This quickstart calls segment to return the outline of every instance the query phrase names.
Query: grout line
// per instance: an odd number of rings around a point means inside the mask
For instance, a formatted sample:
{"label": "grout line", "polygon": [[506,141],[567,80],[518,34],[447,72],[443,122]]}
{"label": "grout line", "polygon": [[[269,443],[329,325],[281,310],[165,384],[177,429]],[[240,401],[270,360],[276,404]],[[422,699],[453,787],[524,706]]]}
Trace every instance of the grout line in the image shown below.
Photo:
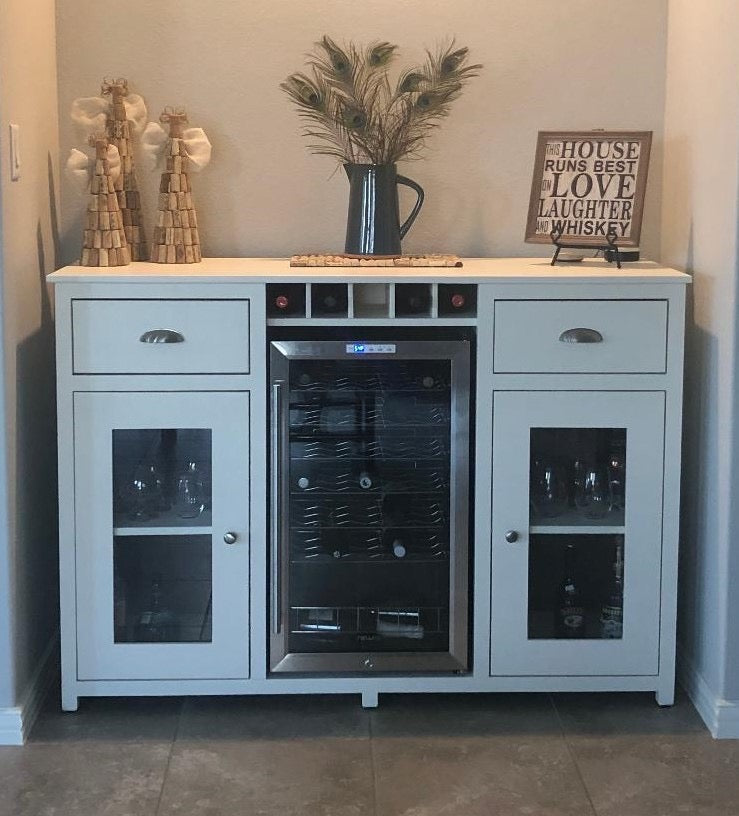
{"label": "grout line", "polygon": [[160,809],[164,791],[171,763],[174,747],[179,734],[181,722],[187,698],[183,697],[181,700],[181,705],[166,762],[162,778],[162,781],[153,816],[158,816]]}
{"label": "grout line", "polygon": [[369,738],[370,762],[372,774],[372,808],[374,816],[378,816],[377,801],[377,783],[376,768],[374,746],[374,737],[372,731],[372,711],[368,711],[368,728]]}
{"label": "grout line", "polygon": [[563,721],[552,694],[548,693],[548,697],[559,725],[561,735],[571,760],[575,768],[578,779],[579,779],[591,809],[593,816],[598,816],[598,814],[583,776],[575,754],[570,743],[565,730]]}

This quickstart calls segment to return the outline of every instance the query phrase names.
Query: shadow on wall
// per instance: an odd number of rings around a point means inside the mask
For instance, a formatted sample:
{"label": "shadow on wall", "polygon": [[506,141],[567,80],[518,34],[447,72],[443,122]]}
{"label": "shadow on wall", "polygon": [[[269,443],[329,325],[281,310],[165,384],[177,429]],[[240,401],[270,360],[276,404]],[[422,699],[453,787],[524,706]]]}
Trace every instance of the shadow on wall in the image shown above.
{"label": "shadow on wall", "polygon": [[[47,155],[47,168],[49,192],[50,218],[50,225],[53,253],[53,270],[60,268],[60,253],[59,216],[57,208],[57,196],[55,187],[54,172],[54,165],[50,151]],[[37,234],[37,238],[39,250],[39,268],[43,275],[46,268],[42,236],[40,225]]]}
{"label": "shadow on wall", "polygon": [[[46,275],[58,251],[58,228],[53,168],[49,156],[49,202],[53,259],[49,259],[44,243],[44,230],[40,219],[36,232],[38,265],[35,280],[28,280],[23,297],[40,304],[40,319],[38,328],[22,340],[16,348],[15,529],[16,552],[15,565],[15,603],[20,636],[28,645],[19,660],[27,661],[25,676],[29,676],[58,627],[58,553],[55,362],[54,324],[51,297]],[[22,665],[18,676],[24,674]]]}
{"label": "shadow on wall", "polygon": [[[739,510],[734,502],[733,511],[730,520],[729,540],[732,542],[729,554],[729,572],[728,576],[729,596],[729,607],[727,641],[726,674],[724,694],[728,700],[739,700],[739,615],[737,611],[739,607]],[[739,382],[735,378],[732,410],[733,432],[732,473],[739,474],[739,397]],[[734,318],[734,354],[735,368],[739,357],[739,302],[735,305],[736,311]],[[735,238],[735,255],[734,274],[735,280],[739,280],[739,218],[737,218]],[[739,215],[739,174],[737,176],[736,211]]]}
{"label": "shadow on wall", "polygon": [[[712,407],[716,405],[718,340],[715,336],[695,323],[695,275],[694,284],[687,287],[683,440],[683,467],[681,488],[680,609],[678,636],[690,659],[700,658],[695,652],[702,647],[695,630],[696,622],[703,619],[706,594],[700,589],[707,579],[705,575],[706,560],[701,554],[699,544],[713,524],[706,514],[715,514],[715,507],[712,501],[706,501],[704,490],[715,482],[715,476],[707,471],[707,467],[715,467],[718,449],[717,415]],[[693,276],[694,256],[694,226],[691,219],[685,257],[685,270]],[[701,301],[710,300],[713,281],[707,276],[701,276],[699,283]]]}

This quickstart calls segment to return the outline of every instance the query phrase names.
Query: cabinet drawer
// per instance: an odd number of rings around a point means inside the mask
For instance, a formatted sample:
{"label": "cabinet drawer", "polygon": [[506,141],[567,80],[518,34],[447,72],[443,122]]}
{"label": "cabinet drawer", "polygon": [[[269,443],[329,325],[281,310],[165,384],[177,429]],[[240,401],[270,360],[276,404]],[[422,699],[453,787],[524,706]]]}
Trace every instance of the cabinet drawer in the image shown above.
{"label": "cabinet drawer", "polygon": [[[249,299],[220,300],[74,299],[72,303],[73,347],[73,370],[75,374],[152,374],[249,373]],[[170,342],[161,342],[163,332]]]}
{"label": "cabinet drawer", "polygon": [[668,306],[665,300],[503,300],[495,302],[494,355],[494,372],[499,373],[662,373],[666,372],[667,326]]}

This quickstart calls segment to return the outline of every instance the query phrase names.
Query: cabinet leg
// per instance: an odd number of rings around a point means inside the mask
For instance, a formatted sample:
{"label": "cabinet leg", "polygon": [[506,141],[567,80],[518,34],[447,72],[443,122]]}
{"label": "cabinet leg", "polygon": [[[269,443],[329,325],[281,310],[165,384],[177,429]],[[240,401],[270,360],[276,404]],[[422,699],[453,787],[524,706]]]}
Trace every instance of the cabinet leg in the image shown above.
{"label": "cabinet leg", "polygon": [[61,702],[62,711],[73,712],[78,710],[79,699],[77,695],[62,687]]}
{"label": "cabinet leg", "polygon": [[674,683],[662,687],[657,690],[655,695],[657,703],[660,707],[666,707],[674,705],[675,693]]}
{"label": "cabinet leg", "polygon": [[366,709],[369,708],[378,708],[378,692],[374,691],[368,691],[361,694],[362,707]]}

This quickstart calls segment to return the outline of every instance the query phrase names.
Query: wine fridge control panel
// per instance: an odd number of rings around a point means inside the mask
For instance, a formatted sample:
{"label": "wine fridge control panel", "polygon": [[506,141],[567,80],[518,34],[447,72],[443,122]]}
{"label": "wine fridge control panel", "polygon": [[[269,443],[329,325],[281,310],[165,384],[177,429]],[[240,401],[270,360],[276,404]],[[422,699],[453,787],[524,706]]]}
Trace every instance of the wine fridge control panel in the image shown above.
{"label": "wine fridge control panel", "polygon": [[266,288],[268,321],[272,324],[316,321],[401,319],[411,321],[418,319],[433,319],[447,321],[473,321],[477,313],[477,284],[469,284],[412,282],[408,283],[269,283]]}
{"label": "wine fridge control panel", "polygon": [[355,342],[346,344],[346,354],[360,355],[383,354],[396,354],[396,344],[380,343],[374,343]]}

